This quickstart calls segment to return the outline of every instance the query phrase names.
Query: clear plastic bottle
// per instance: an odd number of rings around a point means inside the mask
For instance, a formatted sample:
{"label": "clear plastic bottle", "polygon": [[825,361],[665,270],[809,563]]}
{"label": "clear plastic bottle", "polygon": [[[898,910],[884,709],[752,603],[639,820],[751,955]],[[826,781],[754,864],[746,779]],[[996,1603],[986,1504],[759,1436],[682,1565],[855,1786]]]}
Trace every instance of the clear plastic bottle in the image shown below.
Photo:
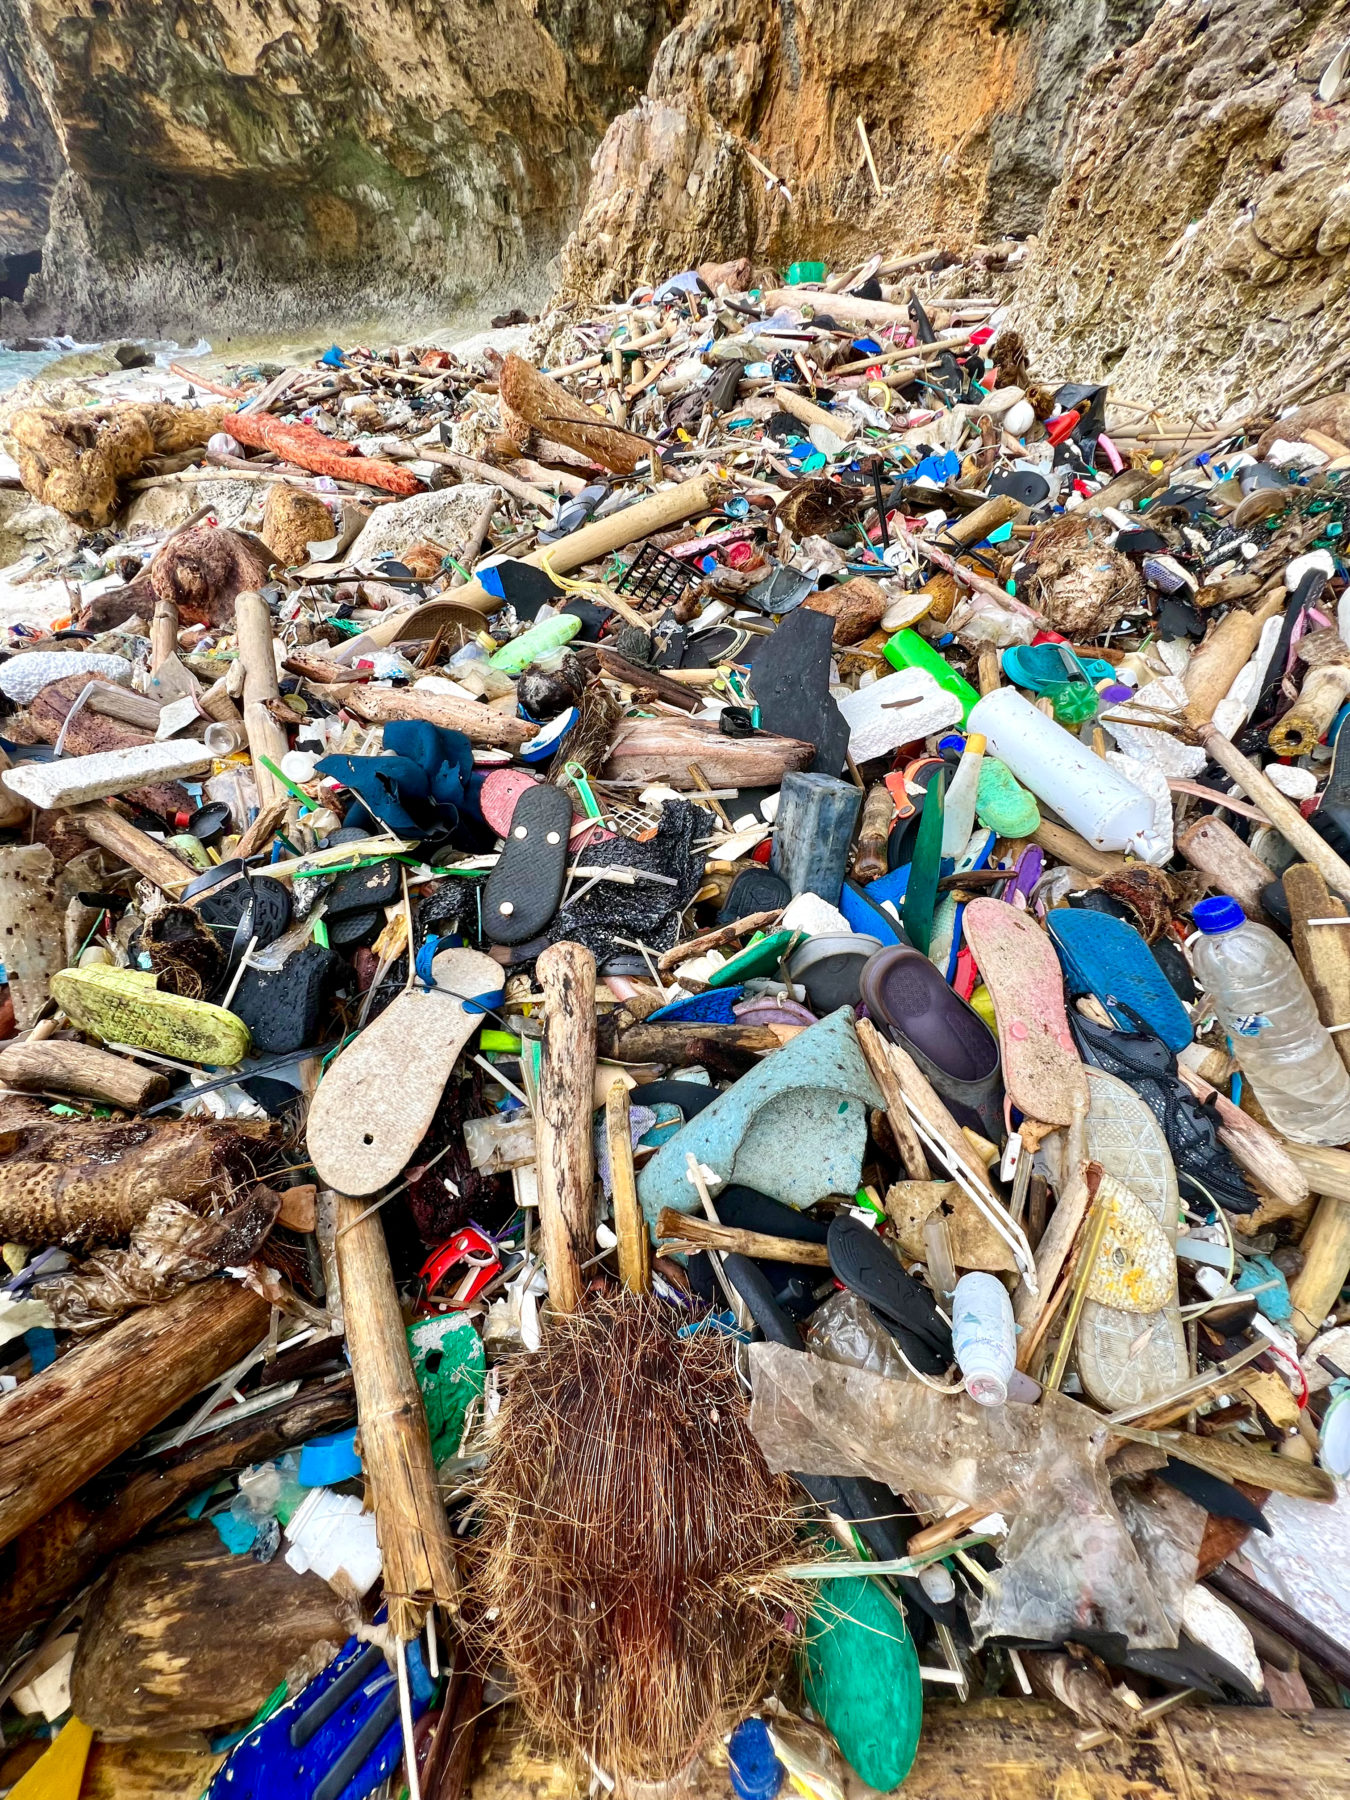
{"label": "clear plastic bottle", "polygon": [[1199,902],[1193,912],[1201,933],[1192,950],[1195,971],[1230,1038],[1234,1056],[1274,1128],[1297,1143],[1338,1147],[1350,1141],[1350,1076],[1318,1015],[1316,1006],[1292,953],[1270,929],[1248,921],[1235,899],[1220,897]]}
{"label": "clear plastic bottle", "polygon": [[1010,1382],[1015,1372],[1016,1348],[1014,1316],[1007,1289],[993,1275],[977,1271],[964,1274],[957,1283],[951,1305],[952,1336],[955,1356],[965,1380],[966,1392],[975,1400],[985,1406],[1002,1405],[1008,1397]]}

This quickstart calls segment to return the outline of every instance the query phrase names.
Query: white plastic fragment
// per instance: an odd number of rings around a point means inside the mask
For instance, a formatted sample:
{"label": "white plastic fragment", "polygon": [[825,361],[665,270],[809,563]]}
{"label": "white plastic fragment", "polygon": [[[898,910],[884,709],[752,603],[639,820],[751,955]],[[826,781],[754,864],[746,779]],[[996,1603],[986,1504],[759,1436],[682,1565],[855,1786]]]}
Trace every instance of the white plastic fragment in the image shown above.
{"label": "white plastic fragment", "polygon": [[202,743],[195,740],[179,740],[138,745],[45,763],[28,762],[2,772],[5,785],[35,806],[46,808],[70,806],[120,793],[127,789],[202,774],[210,770],[214,758]]}

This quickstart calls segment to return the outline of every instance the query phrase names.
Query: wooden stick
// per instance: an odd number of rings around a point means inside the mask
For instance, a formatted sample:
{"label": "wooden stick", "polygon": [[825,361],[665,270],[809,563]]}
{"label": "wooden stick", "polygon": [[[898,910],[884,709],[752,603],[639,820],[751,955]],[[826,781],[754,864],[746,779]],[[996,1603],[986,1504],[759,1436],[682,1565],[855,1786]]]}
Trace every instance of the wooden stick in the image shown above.
{"label": "wooden stick", "polygon": [[647,1292],[650,1288],[650,1240],[645,1219],[638,1200],[630,1121],[631,1110],[627,1086],[622,1078],[616,1078],[609,1089],[606,1106],[606,1131],[610,1165],[620,1277],[631,1292]]}
{"label": "wooden stick", "polygon": [[157,596],[152,617],[150,640],[150,670],[152,674],[166,659],[176,653],[179,624],[179,612],[176,602]]}
{"label": "wooden stick", "polygon": [[735,1253],[763,1259],[822,1267],[830,1267],[827,1245],[783,1238],[759,1232],[736,1229],[663,1207],[657,1223],[662,1247],[694,1252],[710,1249],[729,1254]]}
{"label": "wooden stick", "polygon": [[582,946],[565,940],[545,950],[536,963],[538,984],[544,995],[543,1047],[536,1126],[539,1219],[551,1302],[558,1311],[571,1312],[580,1304],[584,1291],[583,1264],[594,1254],[595,1216],[592,1120],[596,1055],[595,970],[594,955]]}
{"label": "wooden stick", "polygon": [[1325,1196],[1320,1199],[1300,1246],[1305,1259],[1303,1268],[1290,1284],[1290,1298],[1293,1308],[1293,1329],[1300,1345],[1308,1344],[1322,1328],[1350,1274],[1350,1201]]}
{"label": "wooden stick", "polygon": [[879,198],[883,194],[883,189],[872,152],[864,120],[861,114],[856,117],[856,125],[876,194]]}
{"label": "wooden stick", "polygon": [[130,1313],[0,1399],[0,1545],[8,1544],[259,1343],[268,1327],[269,1305],[240,1283],[222,1278],[193,1285],[171,1299]]}
{"label": "wooden stick", "polygon": [[727,925],[705,933],[676,946],[661,954],[657,961],[658,972],[667,973],[684,961],[735,941],[758,930],[766,930],[780,918],[782,909],[774,909],[745,916]]}
{"label": "wooden stick", "polygon": [[430,1604],[454,1608],[459,1588],[453,1546],[432,1455],[424,1405],[411,1362],[404,1323],[380,1218],[363,1214],[362,1202],[338,1195],[337,1257],[348,1350],[355,1384],[367,1491],[374,1509],[390,1623],[396,1637],[406,1642],[420,1632]]}
{"label": "wooden stick", "polygon": [[1344,1149],[1301,1145],[1287,1142],[1284,1147],[1292,1160],[1306,1178],[1311,1189],[1319,1194],[1341,1200],[1350,1201],[1350,1152]]}
{"label": "wooden stick", "polygon": [[473,565],[481,553],[489,532],[494,514],[500,502],[500,484],[496,484],[472,523],[460,549],[457,560],[468,573],[463,575],[457,570],[453,573],[449,586],[453,590],[463,585],[472,578]]}
{"label": "wooden stick", "polygon": [[1272,880],[1272,871],[1227,824],[1211,815],[1205,815],[1177,836],[1177,849],[1191,865],[1206,875],[1215,887],[1237,900],[1248,917],[1259,922],[1267,922],[1260,896],[1262,891]]}
{"label": "wooden stick", "polygon": [[193,879],[198,872],[188,867],[167,847],[140,830],[106,804],[94,803],[71,809],[68,815],[84,835],[101,848],[133,868],[174,896]]}
{"label": "wooden stick", "polygon": [[1064,1157],[1068,1164],[1068,1173],[1051,1219],[1037,1247],[1035,1258],[1039,1296],[1033,1296],[1025,1284],[1020,1284],[1014,1296],[1014,1312],[1017,1323],[1023,1328],[1024,1341],[1030,1339],[1035,1321],[1048,1305],[1085,1215],[1091,1196],[1084,1171],[1074,1153],[1075,1144],[1081,1143],[1086,1108],[1068,1129]]}
{"label": "wooden stick", "polygon": [[650,454],[650,446],[642,436],[606,424],[572,394],[514,353],[507,353],[498,381],[502,404],[530,425],[566,446],[587,455],[616,473],[631,474]]}
{"label": "wooden stick", "polygon": [[1350,899],[1350,867],[1304,819],[1301,813],[1269,780],[1259,768],[1213,726],[1200,727],[1206,755],[1229,773],[1251,800],[1258,805],[1293,849],[1322,874],[1330,887],[1344,898]]}
{"label": "wooden stick", "polygon": [[326,686],[325,697],[333,697],[348,711],[367,722],[381,723],[387,720],[418,719],[465,733],[474,744],[514,750],[537,733],[538,727],[482,703],[414,688],[399,690],[375,690],[356,683]]}
{"label": "wooden stick", "polygon": [[902,1090],[886,1053],[886,1049],[872,1021],[864,1019],[856,1021],[855,1031],[868,1066],[884,1097],[887,1119],[896,1142],[906,1174],[910,1180],[927,1181],[930,1177],[930,1170],[921,1144],[910,1120],[904,1102]]}
{"label": "wooden stick", "polygon": [[1341,1684],[1350,1686],[1350,1650],[1246,1574],[1226,1563],[1213,1570],[1205,1583],[1227,1600],[1241,1606],[1263,1624],[1283,1637],[1302,1654],[1324,1669]]}
{"label": "wooden stick", "polygon": [[554,507],[554,496],[545,490],[535,487],[495,466],[450,451],[420,448],[416,453],[416,460],[426,460],[452,467],[459,473],[480,481],[492,483],[514,498],[550,514]]}
{"label": "wooden stick", "polygon": [[774,398],[781,409],[809,427],[823,427],[845,441],[849,441],[856,434],[860,421],[856,415],[831,412],[817,405],[791,388],[780,384],[773,389]]}
{"label": "wooden stick", "polygon": [[1068,828],[1043,819],[1041,824],[1032,835],[1032,840],[1053,857],[1094,878],[1120,871],[1126,867],[1126,859],[1120,855],[1099,851]]}
{"label": "wooden stick", "polygon": [[106,1051],[78,1043],[48,1039],[41,1042],[26,1041],[9,1044],[0,1049],[0,1082],[19,1091],[60,1093],[83,1096],[133,1111],[168,1094],[168,1080],[163,1074]]}
{"label": "wooden stick", "polygon": [[244,590],[236,597],[235,610],[238,653],[244,670],[243,713],[260,801],[264,806],[289,797],[286,787],[262,765],[265,757],[279,767],[289,748],[286,732],[265,703],[279,698],[271,617],[266,601],[255,591]]}

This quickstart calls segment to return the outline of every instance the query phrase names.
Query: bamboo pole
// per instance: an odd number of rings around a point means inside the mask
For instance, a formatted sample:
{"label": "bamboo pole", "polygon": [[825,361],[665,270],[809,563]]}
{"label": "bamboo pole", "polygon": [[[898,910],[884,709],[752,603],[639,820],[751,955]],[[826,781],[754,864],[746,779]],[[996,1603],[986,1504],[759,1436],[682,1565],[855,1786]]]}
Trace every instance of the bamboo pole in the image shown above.
{"label": "bamboo pole", "polygon": [[1306,1345],[1316,1336],[1333,1307],[1350,1273],[1350,1201],[1326,1196],[1320,1199],[1300,1246],[1305,1259],[1303,1268],[1290,1284],[1290,1298],[1293,1308],[1293,1329],[1300,1345]]}
{"label": "bamboo pole", "polygon": [[259,592],[245,590],[236,597],[235,608],[238,654],[244,670],[243,713],[260,801],[263,806],[289,798],[285,786],[262,765],[265,757],[279,767],[289,748],[285,730],[268,709],[267,701],[279,699],[270,610]]}
{"label": "bamboo pole", "polygon": [[[545,557],[556,572],[565,574],[631,543],[638,543],[658,531],[708,511],[726,487],[711,475],[694,478],[658,492],[646,499],[585,526],[554,543],[532,551],[521,560],[534,567],[542,567]],[[360,641],[363,647],[385,647],[401,638],[416,638],[419,608],[395,614],[367,629]],[[486,615],[498,611],[502,603],[475,579],[454,591],[455,604],[472,607]]]}
{"label": "bamboo pole", "polygon": [[269,1307],[264,1300],[235,1281],[223,1279],[194,1284],[167,1301],[134,1311],[0,1399],[0,1545],[8,1544],[258,1344],[267,1330]]}
{"label": "bamboo pole", "polygon": [[618,1239],[619,1277],[632,1292],[647,1292],[650,1288],[650,1240],[645,1220],[638,1200],[630,1121],[631,1111],[627,1086],[622,1078],[616,1078],[609,1089],[606,1104],[606,1131],[611,1177],[615,1228]]}
{"label": "bamboo pole", "polygon": [[536,1126],[539,1219],[552,1306],[569,1313],[579,1305],[585,1288],[582,1266],[594,1252],[595,1204],[591,1124],[596,1056],[595,962],[590,950],[566,940],[550,947],[537,960],[537,979],[544,998],[543,1047]]}
{"label": "bamboo pole", "polygon": [[152,618],[150,638],[150,669],[151,675],[169,657],[176,653],[179,622],[179,614],[176,602],[157,597]]}
{"label": "bamboo pole", "polygon": [[454,1609],[459,1587],[451,1536],[433,1462],[424,1406],[411,1361],[404,1324],[381,1221],[348,1196],[338,1196],[337,1259],[347,1344],[356,1391],[363,1467],[375,1518],[390,1623],[397,1638],[405,1642],[418,1634],[432,1603]]}
{"label": "bamboo pole", "polygon": [[773,389],[774,398],[780,408],[809,427],[823,427],[845,441],[851,440],[858,430],[860,422],[856,415],[830,412],[798,394],[790,387],[780,384]]}

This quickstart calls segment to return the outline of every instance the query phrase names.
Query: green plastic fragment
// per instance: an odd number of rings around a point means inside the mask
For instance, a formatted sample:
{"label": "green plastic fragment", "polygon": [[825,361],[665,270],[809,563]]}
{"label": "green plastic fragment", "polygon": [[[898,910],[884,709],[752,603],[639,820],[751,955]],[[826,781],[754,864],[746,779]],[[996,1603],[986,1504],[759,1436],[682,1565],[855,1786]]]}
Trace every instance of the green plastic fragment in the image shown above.
{"label": "green plastic fragment", "polygon": [[1036,800],[1016,779],[1005,765],[986,753],[981,769],[977,791],[976,816],[979,823],[1005,839],[1031,836],[1040,826],[1041,819]]}
{"label": "green plastic fragment", "polygon": [[473,1401],[481,1397],[485,1383],[485,1359],[482,1343],[470,1319],[464,1313],[449,1313],[419,1320],[406,1329],[409,1349],[427,1417],[433,1460],[438,1464],[458,1454],[467,1413]]}
{"label": "green plastic fragment", "polygon": [[929,781],[904,897],[902,916],[904,931],[911,944],[926,955],[930,949],[941,868],[941,855],[945,786],[945,769],[939,769]]}
{"label": "green plastic fragment", "polygon": [[709,987],[719,988],[740,983],[754,976],[773,974],[798,934],[786,929],[760,938],[715,971],[709,978]]}
{"label": "green plastic fragment", "polygon": [[806,1641],[806,1698],[835,1738],[847,1762],[863,1782],[885,1794],[904,1781],[915,1759],[922,1722],[922,1694],[918,1656],[900,1613],[876,1581],[859,1575],[822,1581]]}

